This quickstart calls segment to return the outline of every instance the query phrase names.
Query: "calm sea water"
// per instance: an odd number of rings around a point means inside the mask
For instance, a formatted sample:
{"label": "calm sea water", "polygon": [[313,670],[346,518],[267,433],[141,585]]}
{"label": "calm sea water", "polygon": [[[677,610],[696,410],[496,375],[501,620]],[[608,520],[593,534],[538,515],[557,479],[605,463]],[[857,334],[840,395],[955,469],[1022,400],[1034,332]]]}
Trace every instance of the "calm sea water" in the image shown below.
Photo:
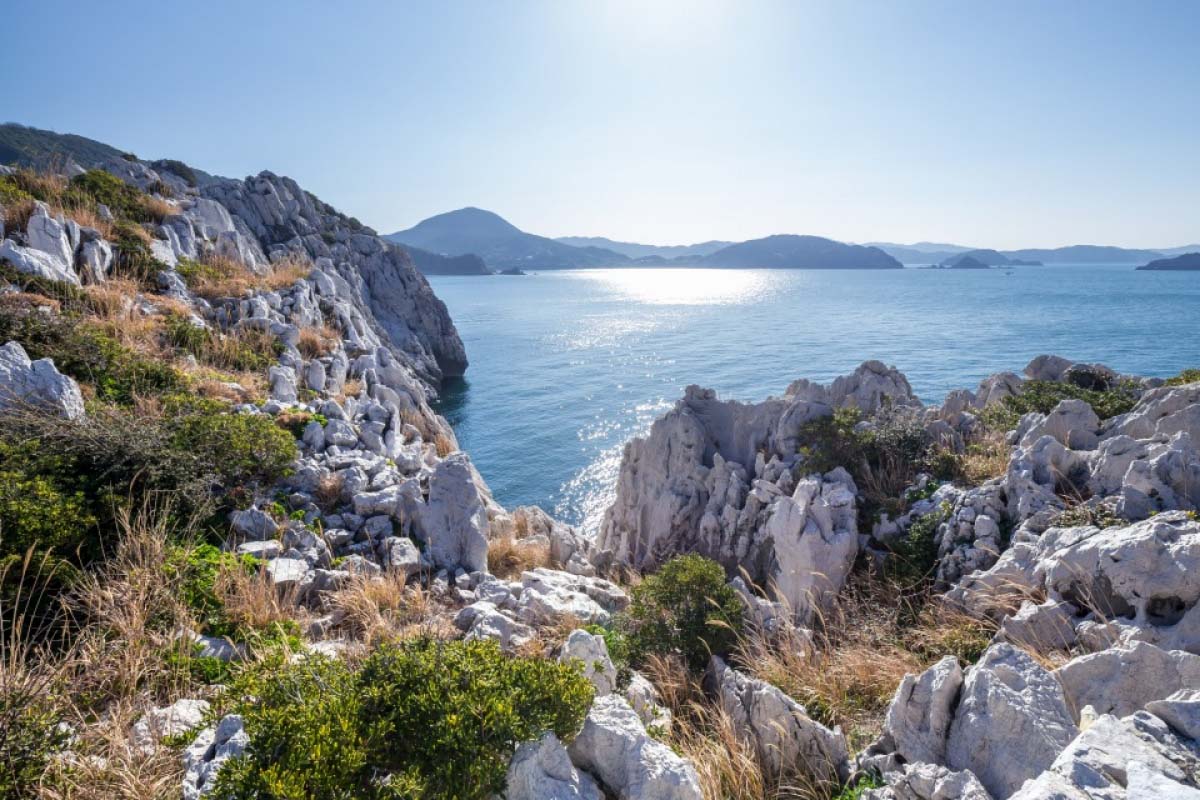
{"label": "calm sea water", "polygon": [[1047,351],[1147,375],[1168,376],[1200,363],[1200,273],[1136,272],[1131,265],[1070,266],[974,271],[595,270],[541,273],[522,277],[432,277],[430,282],[448,307],[466,346],[470,364],[465,381],[448,389],[440,407],[503,506],[538,504],[565,520],[594,530],[611,500],[623,443],[646,430],[693,383],[717,389],[721,397],[754,400],[781,393],[795,377],[826,382],[872,357],[900,367],[924,402],[939,402],[950,389],[973,386],[992,371],[1019,370],[1034,356]]}

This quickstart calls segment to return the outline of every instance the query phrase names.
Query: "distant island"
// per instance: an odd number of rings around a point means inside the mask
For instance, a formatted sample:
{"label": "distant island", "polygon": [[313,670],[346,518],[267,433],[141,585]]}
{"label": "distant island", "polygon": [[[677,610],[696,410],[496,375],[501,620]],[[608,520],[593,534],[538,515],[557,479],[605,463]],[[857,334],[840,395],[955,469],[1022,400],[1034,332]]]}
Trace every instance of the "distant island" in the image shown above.
{"label": "distant island", "polygon": [[[602,267],[695,267],[791,269],[897,269],[904,265],[877,247],[846,244],[822,237],[781,234],[737,243],[713,241],[692,245],[662,247],[621,242],[595,237],[568,237],[558,240],[525,232],[493,212],[477,208],[465,208],[431,217],[408,229],[382,237],[411,251],[419,270],[428,274],[481,274],[517,269],[551,270]],[[447,263],[435,258],[456,259],[470,255],[479,261]]]}
{"label": "distant island", "polygon": [[529,274],[519,268],[514,267],[499,271],[497,274],[507,276],[524,276]]}
{"label": "distant island", "polygon": [[1000,266],[1042,266],[1042,262],[1012,258],[998,251],[989,249],[976,249],[952,257],[942,262],[942,266],[952,268],[979,268],[972,266],[963,267],[962,264],[965,260],[971,264],[978,264],[985,267]]}
{"label": "distant island", "polygon": [[992,266],[977,258],[968,254],[965,254],[959,257],[956,257],[941,264],[935,265],[931,268],[940,269],[991,269]]}
{"label": "distant island", "polygon": [[1170,258],[1157,259],[1137,268],[1138,270],[1155,271],[1200,271],[1200,252],[1192,252]]}
{"label": "distant island", "polygon": [[455,256],[448,256],[410,246],[403,247],[409,254],[418,270],[424,275],[489,275],[493,273],[480,257],[474,254],[466,254]]}

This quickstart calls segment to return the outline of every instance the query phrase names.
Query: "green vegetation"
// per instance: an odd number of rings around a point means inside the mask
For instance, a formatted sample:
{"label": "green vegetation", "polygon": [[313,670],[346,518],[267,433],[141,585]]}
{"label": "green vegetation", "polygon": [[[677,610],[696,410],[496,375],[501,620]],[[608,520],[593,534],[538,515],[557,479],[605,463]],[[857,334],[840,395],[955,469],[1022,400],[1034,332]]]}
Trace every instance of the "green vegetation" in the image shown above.
{"label": "green vegetation", "polygon": [[171,346],[191,354],[200,362],[219,369],[262,372],[274,363],[284,346],[268,332],[249,329],[239,330],[232,333],[221,333],[210,328],[194,324],[189,318],[178,314],[170,314],[166,321],[166,339]]}
{"label": "green vegetation", "polygon": [[886,785],[879,775],[872,771],[851,779],[831,800],[860,800],[866,792],[872,789],[882,788]]}
{"label": "green vegetation", "polygon": [[892,548],[892,556],[888,562],[890,576],[906,587],[916,587],[930,579],[936,566],[939,546],[937,535],[938,528],[948,516],[951,510],[948,503],[943,503],[940,507],[917,518],[910,526],[906,536]]}
{"label": "green vegetation", "polygon": [[20,678],[14,674],[9,682],[0,680],[0,744],[0,798],[37,798],[42,778],[51,761],[67,746],[71,733],[59,725],[61,718],[53,706],[47,693],[50,688],[34,681],[29,685],[14,685]]}
{"label": "green vegetation", "polygon": [[1051,521],[1051,525],[1057,527],[1069,527],[1092,526],[1103,528],[1124,525],[1127,521],[1118,516],[1114,508],[1107,504],[1080,504],[1063,510]]}
{"label": "green vegetation", "polygon": [[910,409],[886,405],[867,417],[856,408],[838,408],[833,415],[809,421],[799,432],[805,471],[823,473],[840,466],[844,466],[854,479],[863,501],[859,514],[865,524],[882,511],[895,515],[902,514],[905,506],[904,492],[915,480],[918,473],[929,472],[940,478],[952,478],[954,465],[947,462],[944,452],[931,441],[918,414]]}
{"label": "green vegetation", "polygon": [[1005,431],[1014,429],[1023,415],[1030,412],[1049,413],[1064,399],[1079,399],[1087,403],[1102,420],[1125,413],[1132,409],[1138,398],[1138,386],[1130,382],[1122,382],[1104,390],[1087,389],[1068,382],[1040,381],[1028,381],[1023,384],[1020,393],[1006,398],[985,408],[981,414],[981,419],[988,428],[997,431]]}
{"label": "green vegetation", "polygon": [[1173,386],[1185,385],[1192,383],[1200,382],[1200,368],[1184,369],[1182,372],[1166,381],[1166,385]]}
{"label": "green vegetation", "polygon": [[629,657],[634,664],[641,664],[649,655],[679,653],[694,672],[706,669],[710,654],[727,655],[735,645],[742,628],[743,606],[737,592],[727,585],[723,568],[716,562],[695,554],[674,557],[632,590],[630,605],[619,620],[619,625],[627,635]]}
{"label": "green vegetation", "polygon": [[213,796],[222,800],[261,798],[331,800],[401,798],[482,800],[502,791],[509,760],[517,745],[551,731],[567,742],[578,732],[594,692],[578,668],[542,659],[505,656],[494,641],[450,642],[422,638],[381,646],[356,670],[339,661],[313,655],[293,664],[274,657],[239,677],[226,696],[234,700],[229,710],[242,714],[250,740],[249,754],[225,765]]}

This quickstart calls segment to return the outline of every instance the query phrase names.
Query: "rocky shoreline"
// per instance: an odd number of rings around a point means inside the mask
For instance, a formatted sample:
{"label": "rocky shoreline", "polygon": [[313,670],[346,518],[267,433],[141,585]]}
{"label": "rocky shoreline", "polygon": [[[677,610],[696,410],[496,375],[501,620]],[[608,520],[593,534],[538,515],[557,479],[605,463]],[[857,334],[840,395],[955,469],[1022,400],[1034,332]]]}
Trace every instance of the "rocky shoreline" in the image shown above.
{"label": "rocky shoreline", "polygon": [[[184,174],[118,158],[101,167],[170,208],[149,230],[156,282],[127,298],[129,314],[142,319],[185,308],[194,327],[216,337],[257,330],[277,343],[260,398],[239,397],[228,413],[275,420],[294,432],[298,457],[278,482],[247,487],[249,498],[229,514],[226,551],[255,558],[277,594],[295,605],[308,652],[343,656],[363,647],[342,634],[348,612],[333,599],[349,587],[386,578],[428,592],[463,639],[493,641],[514,657],[545,640],[557,662],[580,665],[596,696],[572,742],[550,734],[517,747],[507,774],[508,799],[617,797],[629,800],[709,797],[701,766],[660,740],[672,719],[664,689],[637,670],[621,678],[601,629],[630,607],[630,574],[651,574],[680,554],[698,553],[719,563],[754,629],[800,641],[818,636],[852,579],[887,573],[927,531],[920,579],[941,601],[990,623],[995,635],[972,664],[950,654],[898,685],[876,740],[855,754],[844,731],[726,654],[713,654],[702,687],[770,780],[801,776],[831,797],[857,782],[867,799],[1200,797],[1200,520],[1200,379],[1150,380],[1053,356],[1038,357],[1021,374],[999,373],[931,408],[921,405],[901,371],[873,360],[826,386],[798,379],[781,396],[750,404],[722,400],[696,386],[624,452],[615,501],[595,542],[536,508],[503,509],[429,403],[444,377],[463,374],[468,358],[446,310],[404,253],[285,179],[266,173],[241,181]],[[20,229],[8,228],[0,254],[19,274],[86,289],[113,280],[122,245],[37,201]],[[147,712],[135,730],[145,748],[192,730],[183,752],[185,798],[205,796],[223,765],[252,746],[240,716],[210,718],[204,697],[184,697]],[[80,384],[48,359],[31,359],[20,341],[0,347],[0,409],[35,409],[73,421],[88,417]],[[287,286],[205,299],[184,278],[190,264],[216,253],[259,276],[296,257],[312,266]],[[537,564],[501,578],[490,564],[499,542],[545,553]],[[246,649],[227,638],[190,630],[204,657],[238,661]],[[318,352],[301,345],[306,330],[334,331]],[[964,463],[990,453],[993,474],[973,475]],[[0,288],[0,297],[27,296],[14,284]],[[1043,396],[1042,410],[1021,410]]]}

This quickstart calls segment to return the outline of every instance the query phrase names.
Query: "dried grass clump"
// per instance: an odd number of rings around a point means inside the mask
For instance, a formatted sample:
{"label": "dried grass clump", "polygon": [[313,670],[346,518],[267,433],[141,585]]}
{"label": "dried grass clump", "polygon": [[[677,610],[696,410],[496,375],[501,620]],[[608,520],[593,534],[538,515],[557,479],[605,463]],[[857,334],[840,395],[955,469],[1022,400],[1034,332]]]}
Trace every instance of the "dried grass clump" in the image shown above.
{"label": "dried grass clump", "polygon": [[10,231],[14,230],[24,232],[28,231],[28,223],[36,207],[35,200],[28,198],[24,198],[5,205],[3,210],[4,224],[5,229]]}
{"label": "dried grass clump", "polygon": [[439,639],[448,639],[457,636],[448,611],[429,593],[418,586],[407,586],[403,573],[388,571],[377,577],[356,576],[349,585],[333,593],[328,602],[338,619],[340,630],[352,639],[369,644],[426,636]]}
{"label": "dried grass clump", "polygon": [[525,571],[540,567],[549,567],[551,563],[549,543],[543,539],[528,539],[510,535],[493,538],[488,545],[488,571],[500,578],[507,580],[518,577]]}
{"label": "dried grass clump", "polygon": [[280,260],[273,265],[270,272],[263,274],[256,273],[246,264],[236,258],[210,251],[197,262],[183,262],[177,269],[193,293],[211,301],[223,298],[240,297],[263,291],[276,291],[290,287],[298,280],[308,276],[313,268],[311,260],[304,256],[292,255]]}
{"label": "dried grass clump", "polygon": [[155,222],[161,224],[166,218],[175,214],[180,213],[178,207],[171,201],[159,196],[153,195],[146,195],[143,199],[142,205],[147,215]]}
{"label": "dried grass clump", "polygon": [[224,564],[219,571],[214,582],[214,592],[221,601],[224,615],[233,625],[255,630],[265,630],[277,624],[288,624],[294,619],[298,604],[296,587],[286,590],[278,588],[265,570],[248,571],[239,565]]}
{"label": "dried grass clump", "polygon": [[274,262],[270,273],[263,278],[262,287],[267,290],[276,291],[289,288],[298,281],[308,277],[314,269],[314,265],[311,259],[306,255],[292,253],[281,259]]}
{"label": "dried grass clump", "polygon": [[966,450],[959,459],[963,479],[970,485],[979,485],[991,479],[1002,476],[1007,472],[1011,451],[1002,434],[990,432],[980,440],[967,445]]}
{"label": "dried grass clump", "polygon": [[307,359],[319,358],[331,354],[340,340],[338,333],[327,324],[319,327],[307,326],[300,328],[297,347],[301,354]]}
{"label": "dried grass clump", "polygon": [[84,287],[88,312],[96,317],[105,320],[132,319],[139,315],[134,311],[133,303],[138,294],[138,287],[135,282],[125,279],[114,278],[99,284],[92,284]]}
{"label": "dried grass clump", "polygon": [[439,458],[444,458],[455,450],[456,446],[452,439],[446,434],[440,432],[435,435],[434,441],[435,450]]}
{"label": "dried grass clump", "polygon": [[75,208],[63,213],[70,218],[83,227],[97,230],[101,237],[110,241],[114,239],[114,227],[110,220],[103,217],[92,208]]}

